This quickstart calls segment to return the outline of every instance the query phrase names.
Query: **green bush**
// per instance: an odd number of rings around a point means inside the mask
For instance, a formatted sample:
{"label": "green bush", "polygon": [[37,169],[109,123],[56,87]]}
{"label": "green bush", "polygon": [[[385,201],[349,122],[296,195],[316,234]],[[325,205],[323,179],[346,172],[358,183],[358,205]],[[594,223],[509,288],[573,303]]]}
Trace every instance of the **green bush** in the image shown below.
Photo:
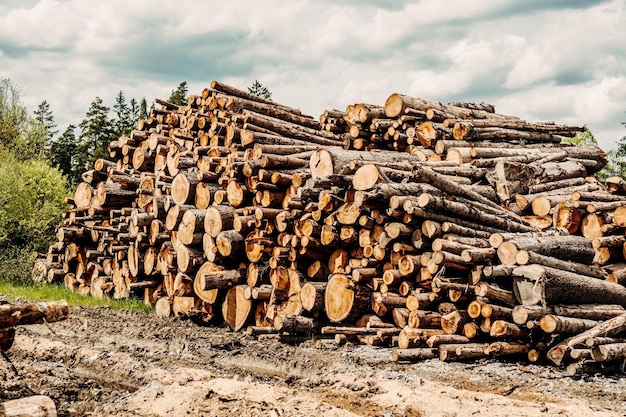
{"label": "green bush", "polygon": [[58,170],[47,165],[44,161],[36,160],[19,161],[9,152],[0,148],[0,217],[0,251],[9,248],[20,248],[41,251],[45,251],[47,245],[54,241],[54,228],[60,222],[64,197],[68,195],[67,182],[65,178]]}

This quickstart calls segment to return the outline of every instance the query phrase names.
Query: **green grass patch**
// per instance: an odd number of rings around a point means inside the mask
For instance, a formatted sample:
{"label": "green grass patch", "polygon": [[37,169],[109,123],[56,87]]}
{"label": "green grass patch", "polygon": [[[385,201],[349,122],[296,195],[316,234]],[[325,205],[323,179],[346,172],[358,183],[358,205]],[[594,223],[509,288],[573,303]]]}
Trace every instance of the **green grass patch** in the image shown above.
{"label": "green grass patch", "polygon": [[112,309],[121,309],[134,310],[148,312],[153,312],[154,308],[143,303],[143,301],[135,298],[112,300],[100,299],[89,296],[85,296],[69,290],[63,286],[54,284],[44,284],[12,280],[0,279],[0,294],[6,296],[7,300],[11,302],[17,299],[23,299],[31,301],[52,301],[64,299],[71,306],[81,306],[85,307],[104,306],[108,306]]}

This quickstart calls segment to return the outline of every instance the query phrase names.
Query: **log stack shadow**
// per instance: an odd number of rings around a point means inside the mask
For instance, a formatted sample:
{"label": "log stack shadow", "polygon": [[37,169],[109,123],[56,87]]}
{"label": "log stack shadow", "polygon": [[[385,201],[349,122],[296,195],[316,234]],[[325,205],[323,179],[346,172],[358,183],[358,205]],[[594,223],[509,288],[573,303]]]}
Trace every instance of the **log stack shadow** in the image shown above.
{"label": "log stack shadow", "polygon": [[109,144],[110,160],[99,160],[84,174],[57,230],[58,241],[35,266],[32,277],[37,281],[60,282],[73,290],[98,297],[122,298],[138,294],[162,316],[186,316],[202,322],[225,323],[234,331],[246,328],[250,335],[281,337],[320,334],[320,345],[348,341],[392,347],[394,360],[405,361],[436,357],[443,360],[501,357],[524,358],[531,362],[550,361],[566,367],[568,373],[623,369],[625,351],[626,262],[624,257],[626,200],[624,183],[615,177],[603,183],[593,177],[607,162],[599,147],[562,144],[585,128],[527,121],[497,113],[486,103],[441,103],[393,93],[384,105],[358,104],[324,112],[318,121],[293,108],[268,101],[215,81],[183,107],[163,101],[129,135]]}

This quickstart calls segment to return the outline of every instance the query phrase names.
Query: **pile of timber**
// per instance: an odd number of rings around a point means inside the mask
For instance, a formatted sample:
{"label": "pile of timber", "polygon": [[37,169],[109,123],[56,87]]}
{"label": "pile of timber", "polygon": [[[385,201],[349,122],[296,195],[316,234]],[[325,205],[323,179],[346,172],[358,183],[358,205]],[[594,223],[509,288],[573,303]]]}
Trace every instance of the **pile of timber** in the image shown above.
{"label": "pile of timber", "polygon": [[489,104],[435,102],[397,94],[390,95],[384,106],[358,104],[324,112],[319,121],[294,109],[213,81],[199,96],[192,96],[184,107],[161,101],[130,135],[109,144],[111,161],[99,160],[83,177],[57,231],[58,240],[32,270],[35,281],[63,282],[68,288],[93,296],[120,298],[139,293],[161,316],[187,316],[202,322],[224,322],[235,332],[245,327],[250,335],[333,335],[335,342],[350,341],[396,347],[392,355],[398,360],[438,357],[443,360],[520,355],[533,362],[549,359],[575,373],[592,369],[616,369],[623,366],[626,336],[623,322],[626,303],[624,242],[626,188],[617,178],[602,184],[592,176],[606,164],[604,152],[596,146],[568,146],[561,143],[584,128],[531,122],[496,113]]}
{"label": "pile of timber", "polygon": [[60,301],[17,304],[0,304],[0,351],[4,352],[9,350],[14,343],[16,326],[34,324],[49,323],[64,320],[69,316],[69,307],[65,300]]}

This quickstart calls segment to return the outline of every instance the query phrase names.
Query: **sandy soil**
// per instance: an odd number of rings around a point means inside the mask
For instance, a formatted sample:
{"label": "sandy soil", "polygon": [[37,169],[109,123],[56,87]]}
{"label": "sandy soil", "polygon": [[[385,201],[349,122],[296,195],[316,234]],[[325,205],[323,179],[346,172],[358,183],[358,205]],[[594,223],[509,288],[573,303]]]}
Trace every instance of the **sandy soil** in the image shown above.
{"label": "sandy soil", "polygon": [[242,333],[233,333],[224,328],[198,326],[190,321],[160,318],[139,312],[115,311],[105,308],[73,308],[69,320],[50,324],[19,327],[14,345],[8,353],[10,361],[0,358],[0,401],[38,394],[48,395],[55,401],[60,416],[273,416],[446,416],[626,416],[626,377],[587,376],[583,380],[566,377],[553,367],[500,362],[491,360],[475,363],[446,363],[430,360],[415,364],[400,364],[392,362],[390,349],[351,345],[335,348],[315,348],[314,340],[292,345],[273,340],[259,341]]}

